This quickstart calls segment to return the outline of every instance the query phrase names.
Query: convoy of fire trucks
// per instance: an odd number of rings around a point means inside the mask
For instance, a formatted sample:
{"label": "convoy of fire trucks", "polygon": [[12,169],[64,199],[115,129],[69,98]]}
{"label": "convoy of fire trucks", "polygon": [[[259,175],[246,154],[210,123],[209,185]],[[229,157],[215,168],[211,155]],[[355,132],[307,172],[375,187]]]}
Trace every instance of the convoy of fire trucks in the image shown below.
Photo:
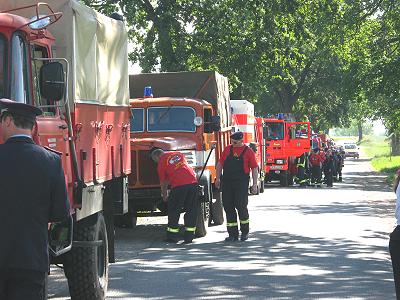
{"label": "convoy of fire trucks", "polygon": [[259,166],[258,192],[264,192],[264,183],[276,179],[284,186],[291,185],[296,171],[295,159],[310,151],[312,140],[310,122],[295,122],[290,114],[281,114],[271,117],[256,117],[253,104],[245,100],[230,100],[228,79],[214,71],[144,74],[128,76],[128,41],[126,27],[121,18],[113,19],[100,14],[76,0],[53,0],[50,5],[30,0],[1,0],[0,8],[0,96],[35,105],[43,109],[44,113],[38,120],[34,133],[35,142],[60,155],[62,159],[71,207],[71,219],[64,224],[51,225],[49,246],[52,263],[63,264],[72,299],[104,299],[107,288],[109,262],[114,262],[114,223],[127,227],[135,227],[137,215],[166,215],[167,209],[161,199],[160,187],[155,164],[147,154],[152,147],[159,147],[167,151],[181,151],[199,176],[204,165],[205,171],[199,180],[203,191],[197,223],[196,236],[205,236],[208,225],[221,225],[224,221],[221,191],[214,187],[216,166],[223,150],[230,142],[231,132],[244,131],[245,141],[256,153]]}

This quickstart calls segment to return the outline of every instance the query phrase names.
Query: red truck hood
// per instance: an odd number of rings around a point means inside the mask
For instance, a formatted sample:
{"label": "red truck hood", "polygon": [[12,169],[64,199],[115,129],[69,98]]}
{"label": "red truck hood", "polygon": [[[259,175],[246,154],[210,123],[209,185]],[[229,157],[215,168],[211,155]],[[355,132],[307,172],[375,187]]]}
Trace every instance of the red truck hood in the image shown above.
{"label": "red truck hood", "polygon": [[154,147],[158,147],[166,151],[181,150],[189,150],[196,149],[196,143],[193,139],[186,137],[172,137],[164,136],[166,137],[150,138],[131,138],[131,143],[132,149],[144,150],[148,150]]}

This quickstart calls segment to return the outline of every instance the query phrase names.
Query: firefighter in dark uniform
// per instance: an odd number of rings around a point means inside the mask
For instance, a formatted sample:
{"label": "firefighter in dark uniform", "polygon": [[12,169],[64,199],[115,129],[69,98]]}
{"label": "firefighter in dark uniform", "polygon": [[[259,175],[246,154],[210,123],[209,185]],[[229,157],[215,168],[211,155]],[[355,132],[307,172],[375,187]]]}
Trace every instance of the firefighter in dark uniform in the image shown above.
{"label": "firefighter in dark uniform", "polygon": [[[162,196],[164,202],[168,202],[168,215],[167,242],[175,243],[179,242],[179,219],[183,208],[185,211],[184,221],[185,225],[184,243],[192,243],[195,236],[197,218],[198,202],[198,185],[196,176],[193,170],[188,164],[184,155],[179,152],[171,152],[165,153],[161,148],[152,148],[150,151],[151,158],[158,164],[157,168],[158,174],[160,180]],[[168,185],[172,188],[168,197]]]}
{"label": "firefighter in dark uniform", "polygon": [[227,230],[229,235],[225,240],[229,242],[238,240],[239,234],[237,215],[238,213],[239,217],[241,234],[241,240],[244,241],[248,239],[249,229],[248,197],[249,183],[249,174],[252,173],[252,180],[253,184],[251,188],[252,193],[256,194],[257,190],[258,174],[258,166],[255,154],[252,149],[243,143],[243,132],[236,132],[231,135],[232,145],[225,148],[217,165],[215,186],[220,189],[221,183],[221,175],[223,170],[222,183],[222,198],[227,220]]}
{"label": "firefighter in dark uniform", "polygon": [[333,175],[335,171],[334,169],[335,167],[335,158],[332,152],[332,150],[328,150],[324,164],[324,170],[326,181],[326,183],[328,187],[333,187]]}
{"label": "firefighter in dark uniform", "polygon": [[306,170],[308,163],[308,153],[305,153],[300,156],[301,157],[296,158],[297,168],[297,174],[298,182],[301,187],[307,186],[308,179],[307,178]]}
{"label": "firefighter in dark uniform", "polygon": [[31,136],[36,117],[42,113],[40,109],[32,106],[8,100],[0,99],[0,125],[3,141],[6,143],[0,145],[0,236],[1,240],[0,253],[0,300],[40,300],[45,298],[45,280],[49,267],[48,244],[48,223],[67,220],[69,213],[69,207],[64,174],[59,155],[49,151],[34,143]]}

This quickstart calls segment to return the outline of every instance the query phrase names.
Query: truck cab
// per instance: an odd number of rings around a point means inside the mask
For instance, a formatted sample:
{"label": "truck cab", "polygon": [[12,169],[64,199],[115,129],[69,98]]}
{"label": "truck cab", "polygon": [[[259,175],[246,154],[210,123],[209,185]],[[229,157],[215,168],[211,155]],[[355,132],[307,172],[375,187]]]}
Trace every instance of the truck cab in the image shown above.
{"label": "truck cab", "polygon": [[293,179],[297,172],[297,168],[295,162],[296,158],[310,151],[310,122],[295,122],[291,119],[283,114],[279,114],[276,118],[268,118],[264,120],[264,131],[266,158],[266,181],[279,180],[281,186],[293,185]]}

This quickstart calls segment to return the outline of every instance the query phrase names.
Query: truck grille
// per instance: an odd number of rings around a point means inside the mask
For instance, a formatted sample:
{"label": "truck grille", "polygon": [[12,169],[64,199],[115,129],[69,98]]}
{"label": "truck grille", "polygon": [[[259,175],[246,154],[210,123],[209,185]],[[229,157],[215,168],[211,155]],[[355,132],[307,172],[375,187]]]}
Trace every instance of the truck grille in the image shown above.
{"label": "truck grille", "polygon": [[153,162],[149,156],[148,151],[139,151],[139,169],[138,167],[139,175],[139,180],[141,184],[146,185],[155,185],[159,184],[159,180],[157,172],[157,167],[155,163]]}

